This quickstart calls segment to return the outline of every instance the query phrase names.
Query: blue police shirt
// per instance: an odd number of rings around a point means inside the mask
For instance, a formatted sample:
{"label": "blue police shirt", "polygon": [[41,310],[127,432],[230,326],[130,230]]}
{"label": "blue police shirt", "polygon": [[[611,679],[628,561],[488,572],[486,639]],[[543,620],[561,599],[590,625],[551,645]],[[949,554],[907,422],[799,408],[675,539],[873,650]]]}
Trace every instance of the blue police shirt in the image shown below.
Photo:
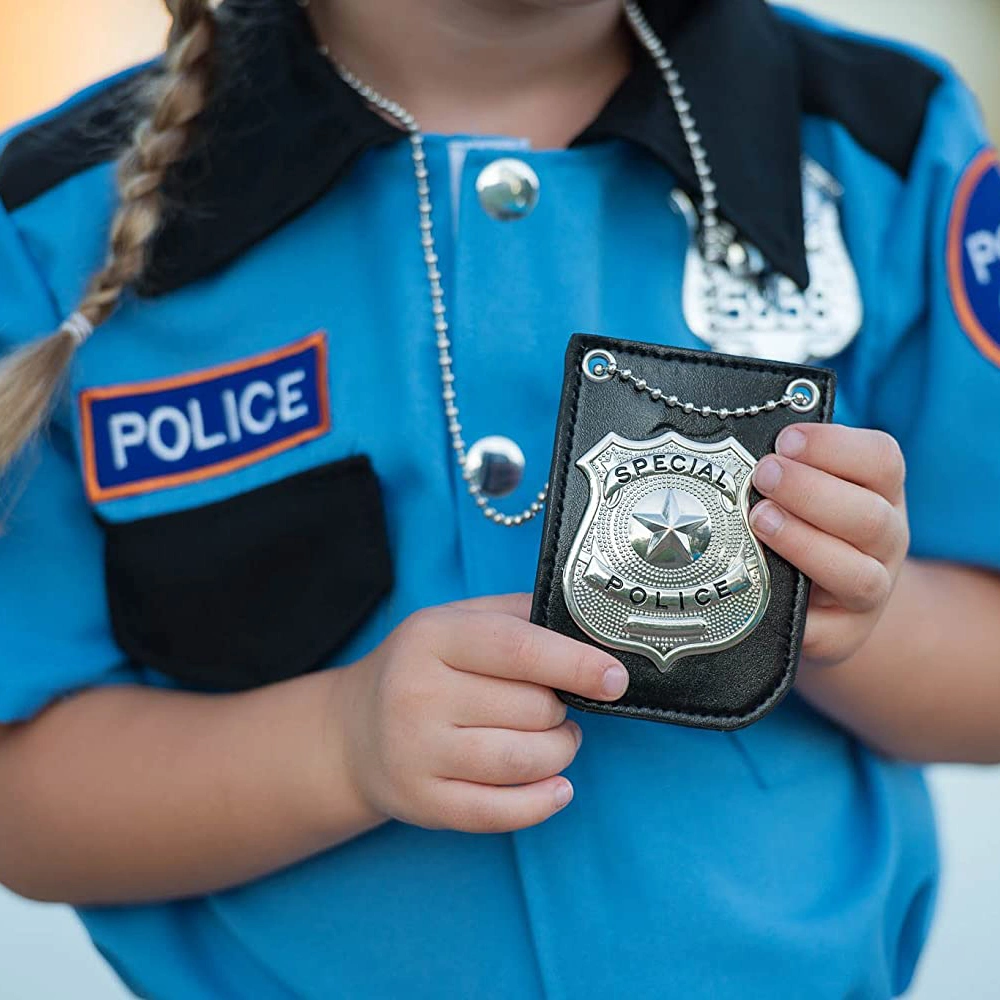
{"label": "blue police shirt", "polygon": [[[541,523],[510,531],[486,522],[466,496],[446,435],[407,143],[335,79],[293,0],[230,0],[222,10],[221,51],[241,61],[204,117],[203,140],[169,178],[172,205],[140,288],[80,352],[51,434],[12,482],[26,484],[0,544],[0,720],[27,720],[53,699],[90,686],[127,682],[228,690],[357,659],[416,609],[469,596],[532,589]],[[732,735],[584,716],[585,742],[569,773],[578,791],[572,806],[541,826],[503,837],[430,832],[396,822],[273,876],[209,898],[82,912],[96,945],[138,995],[161,998],[418,997],[887,997],[906,988],[926,934],[938,874],[932,814],[920,770],[879,757],[793,696],[764,721]],[[723,212],[778,270],[806,285],[800,159],[805,154],[841,184],[840,221],[865,306],[861,333],[830,361],[840,378],[837,419],[894,433],[907,455],[914,556],[1000,568],[1000,532],[956,532],[946,510],[985,527],[1000,489],[994,402],[1000,383],[1000,174],[970,94],[940,62],[746,0],[646,5],[685,78],[718,179]],[[508,506],[528,504],[547,473],[566,337],[577,329],[692,348],[702,346],[684,320],[681,290],[688,231],[670,196],[694,180],[669,103],[652,69],[641,60],[592,126],[565,151],[540,151],[486,136],[429,136],[427,148],[466,440],[502,433],[523,447],[529,475]],[[128,131],[127,99],[138,77],[128,72],[7,136],[0,164],[0,341],[16,345],[55,327],[102,259],[115,198],[110,150]],[[475,179],[497,156],[515,156],[537,172],[541,197],[530,216],[499,223],[481,208]],[[217,624],[208,635],[194,627],[200,612]]]}

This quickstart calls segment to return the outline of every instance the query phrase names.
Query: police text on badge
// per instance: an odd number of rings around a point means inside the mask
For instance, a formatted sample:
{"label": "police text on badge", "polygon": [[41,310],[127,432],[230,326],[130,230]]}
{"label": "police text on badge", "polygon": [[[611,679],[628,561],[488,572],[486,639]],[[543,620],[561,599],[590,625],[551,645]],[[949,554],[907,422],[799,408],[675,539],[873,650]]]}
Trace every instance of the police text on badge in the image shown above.
{"label": "police text on badge", "polygon": [[673,430],[651,440],[634,441],[610,432],[576,461],[590,482],[590,501],[570,548],[561,583],[566,607],[577,626],[586,634],[609,648],[642,653],[663,673],[684,656],[729,648],[746,638],[763,619],[770,597],[770,577],[764,554],[749,524],[749,495],[755,459],[733,436],[718,442],[693,441]]}
{"label": "police text on badge", "polygon": [[319,333],[284,348],[238,362],[173,378],[85,390],[80,397],[81,439],[87,492],[94,503],[211,478],[240,468],[324,434],[330,426],[325,335]]}

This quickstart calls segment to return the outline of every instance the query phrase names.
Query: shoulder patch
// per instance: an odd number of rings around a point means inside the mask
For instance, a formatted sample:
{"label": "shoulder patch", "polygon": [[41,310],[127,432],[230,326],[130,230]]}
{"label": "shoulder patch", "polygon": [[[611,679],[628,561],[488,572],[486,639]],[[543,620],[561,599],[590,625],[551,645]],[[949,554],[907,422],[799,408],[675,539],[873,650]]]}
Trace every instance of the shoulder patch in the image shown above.
{"label": "shoulder patch", "polygon": [[864,149],[884,162],[902,177],[906,177],[922,133],[929,103],[944,77],[932,66],[890,44],[832,33],[791,20],[787,25],[797,46],[803,89],[804,112],[839,121]]}
{"label": "shoulder patch", "polygon": [[116,158],[127,142],[135,122],[138,92],[149,78],[151,69],[145,69],[124,75],[105,86],[99,85],[92,93],[85,91],[60,108],[14,135],[0,153],[0,199],[8,212],[13,212],[75,175]]}
{"label": "shoulder patch", "polygon": [[966,169],[958,186],[951,212],[948,234],[948,268],[951,296],[962,327],[981,352],[995,364],[1000,366],[1000,157],[994,149],[987,149],[980,152]]}
{"label": "shoulder patch", "polygon": [[331,427],[327,369],[327,341],[325,333],[319,332],[285,347],[233,363],[171,378],[84,390],[79,397],[81,445],[86,491],[93,503],[142,494],[213,478],[258,462],[325,434]]}

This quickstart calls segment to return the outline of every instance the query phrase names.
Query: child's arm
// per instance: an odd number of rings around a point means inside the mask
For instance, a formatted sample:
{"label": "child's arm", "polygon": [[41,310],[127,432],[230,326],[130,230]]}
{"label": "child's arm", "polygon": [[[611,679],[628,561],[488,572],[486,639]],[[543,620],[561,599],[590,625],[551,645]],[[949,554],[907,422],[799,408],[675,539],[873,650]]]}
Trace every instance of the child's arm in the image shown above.
{"label": "child's arm", "polygon": [[216,697],[133,687],[95,689],[55,704],[33,721],[0,731],[0,880],[20,894],[42,900],[82,904],[139,901],[215,891],[262,875],[365,831],[381,822],[351,785],[335,735],[340,727],[342,677],[335,673],[303,678],[244,694]]}
{"label": "child's arm", "polygon": [[60,701],[30,722],[0,728],[0,881],[27,897],[80,904],[135,902],[204,894],[241,884],[343,842],[393,817],[424,826],[492,833],[543,822],[569,801],[573,790],[561,773],[576,755],[581,733],[551,689],[568,689],[590,698],[613,700],[623,695],[628,678],[620,664],[606,653],[527,623],[530,599],[521,596],[467,602],[417,613],[401,625],[371,654],[349,668],[318,673],[243,694],[216,696],[131,687],[98,688]]}
{"label": "child's arm", "polygon": [[[985,571],[946,564],[906,560],[908,537],[902,456],[892,439],[881,433],[836,426],[803,425],[798,436],[784,432],[778,442],[779,457],[760,463],[754,480],[760,491],[770,499],[753,510],[753,526],[770,547],[814,578],[798,691],[814,704],[876,748],[890,755],[917,761],[1000,762],[1000,578]],[[941,531],[959,533],[972,530],[958,509],[941,511]],[[781,523],[777,530],[765,530],[776,513]],[[773,477],[775,461],[782,475]]]}
{"label": "child's arm", "polygon": [[805,666],[798,689],[812,703],[874,746],[893,756],[916,761],[1000,762],[1000,578],[991,573],[947,564],[908,560],[903,566],[893,594],[870,638],[858,652],[833,669]]}

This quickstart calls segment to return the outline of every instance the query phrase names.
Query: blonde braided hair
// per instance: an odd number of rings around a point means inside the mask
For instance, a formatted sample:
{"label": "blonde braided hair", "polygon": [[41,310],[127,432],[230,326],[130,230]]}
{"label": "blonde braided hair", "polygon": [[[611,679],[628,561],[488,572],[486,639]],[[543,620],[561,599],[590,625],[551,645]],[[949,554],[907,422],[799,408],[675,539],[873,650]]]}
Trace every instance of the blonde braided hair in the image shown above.
{"label": "blonde braided hair", "polygon": [[0,474],[4,471],[45,423],[78,346],[115,311],[124,291],[141,276],[146,265],[148,248],[163,215],[162,185],[167,171],[189,148],[195,121],[205,107],[210,90],[210,64],[215,32],[214,0],[164,0],[173,19],[161,71],[148,87],[144,103],[149,110],[135,128],[130,145],[119,160],[117,175],[119,204],[112,221],[107,258],[102,268],[93,276],[75,314],[54,334],[20,348],[0,362]]}

